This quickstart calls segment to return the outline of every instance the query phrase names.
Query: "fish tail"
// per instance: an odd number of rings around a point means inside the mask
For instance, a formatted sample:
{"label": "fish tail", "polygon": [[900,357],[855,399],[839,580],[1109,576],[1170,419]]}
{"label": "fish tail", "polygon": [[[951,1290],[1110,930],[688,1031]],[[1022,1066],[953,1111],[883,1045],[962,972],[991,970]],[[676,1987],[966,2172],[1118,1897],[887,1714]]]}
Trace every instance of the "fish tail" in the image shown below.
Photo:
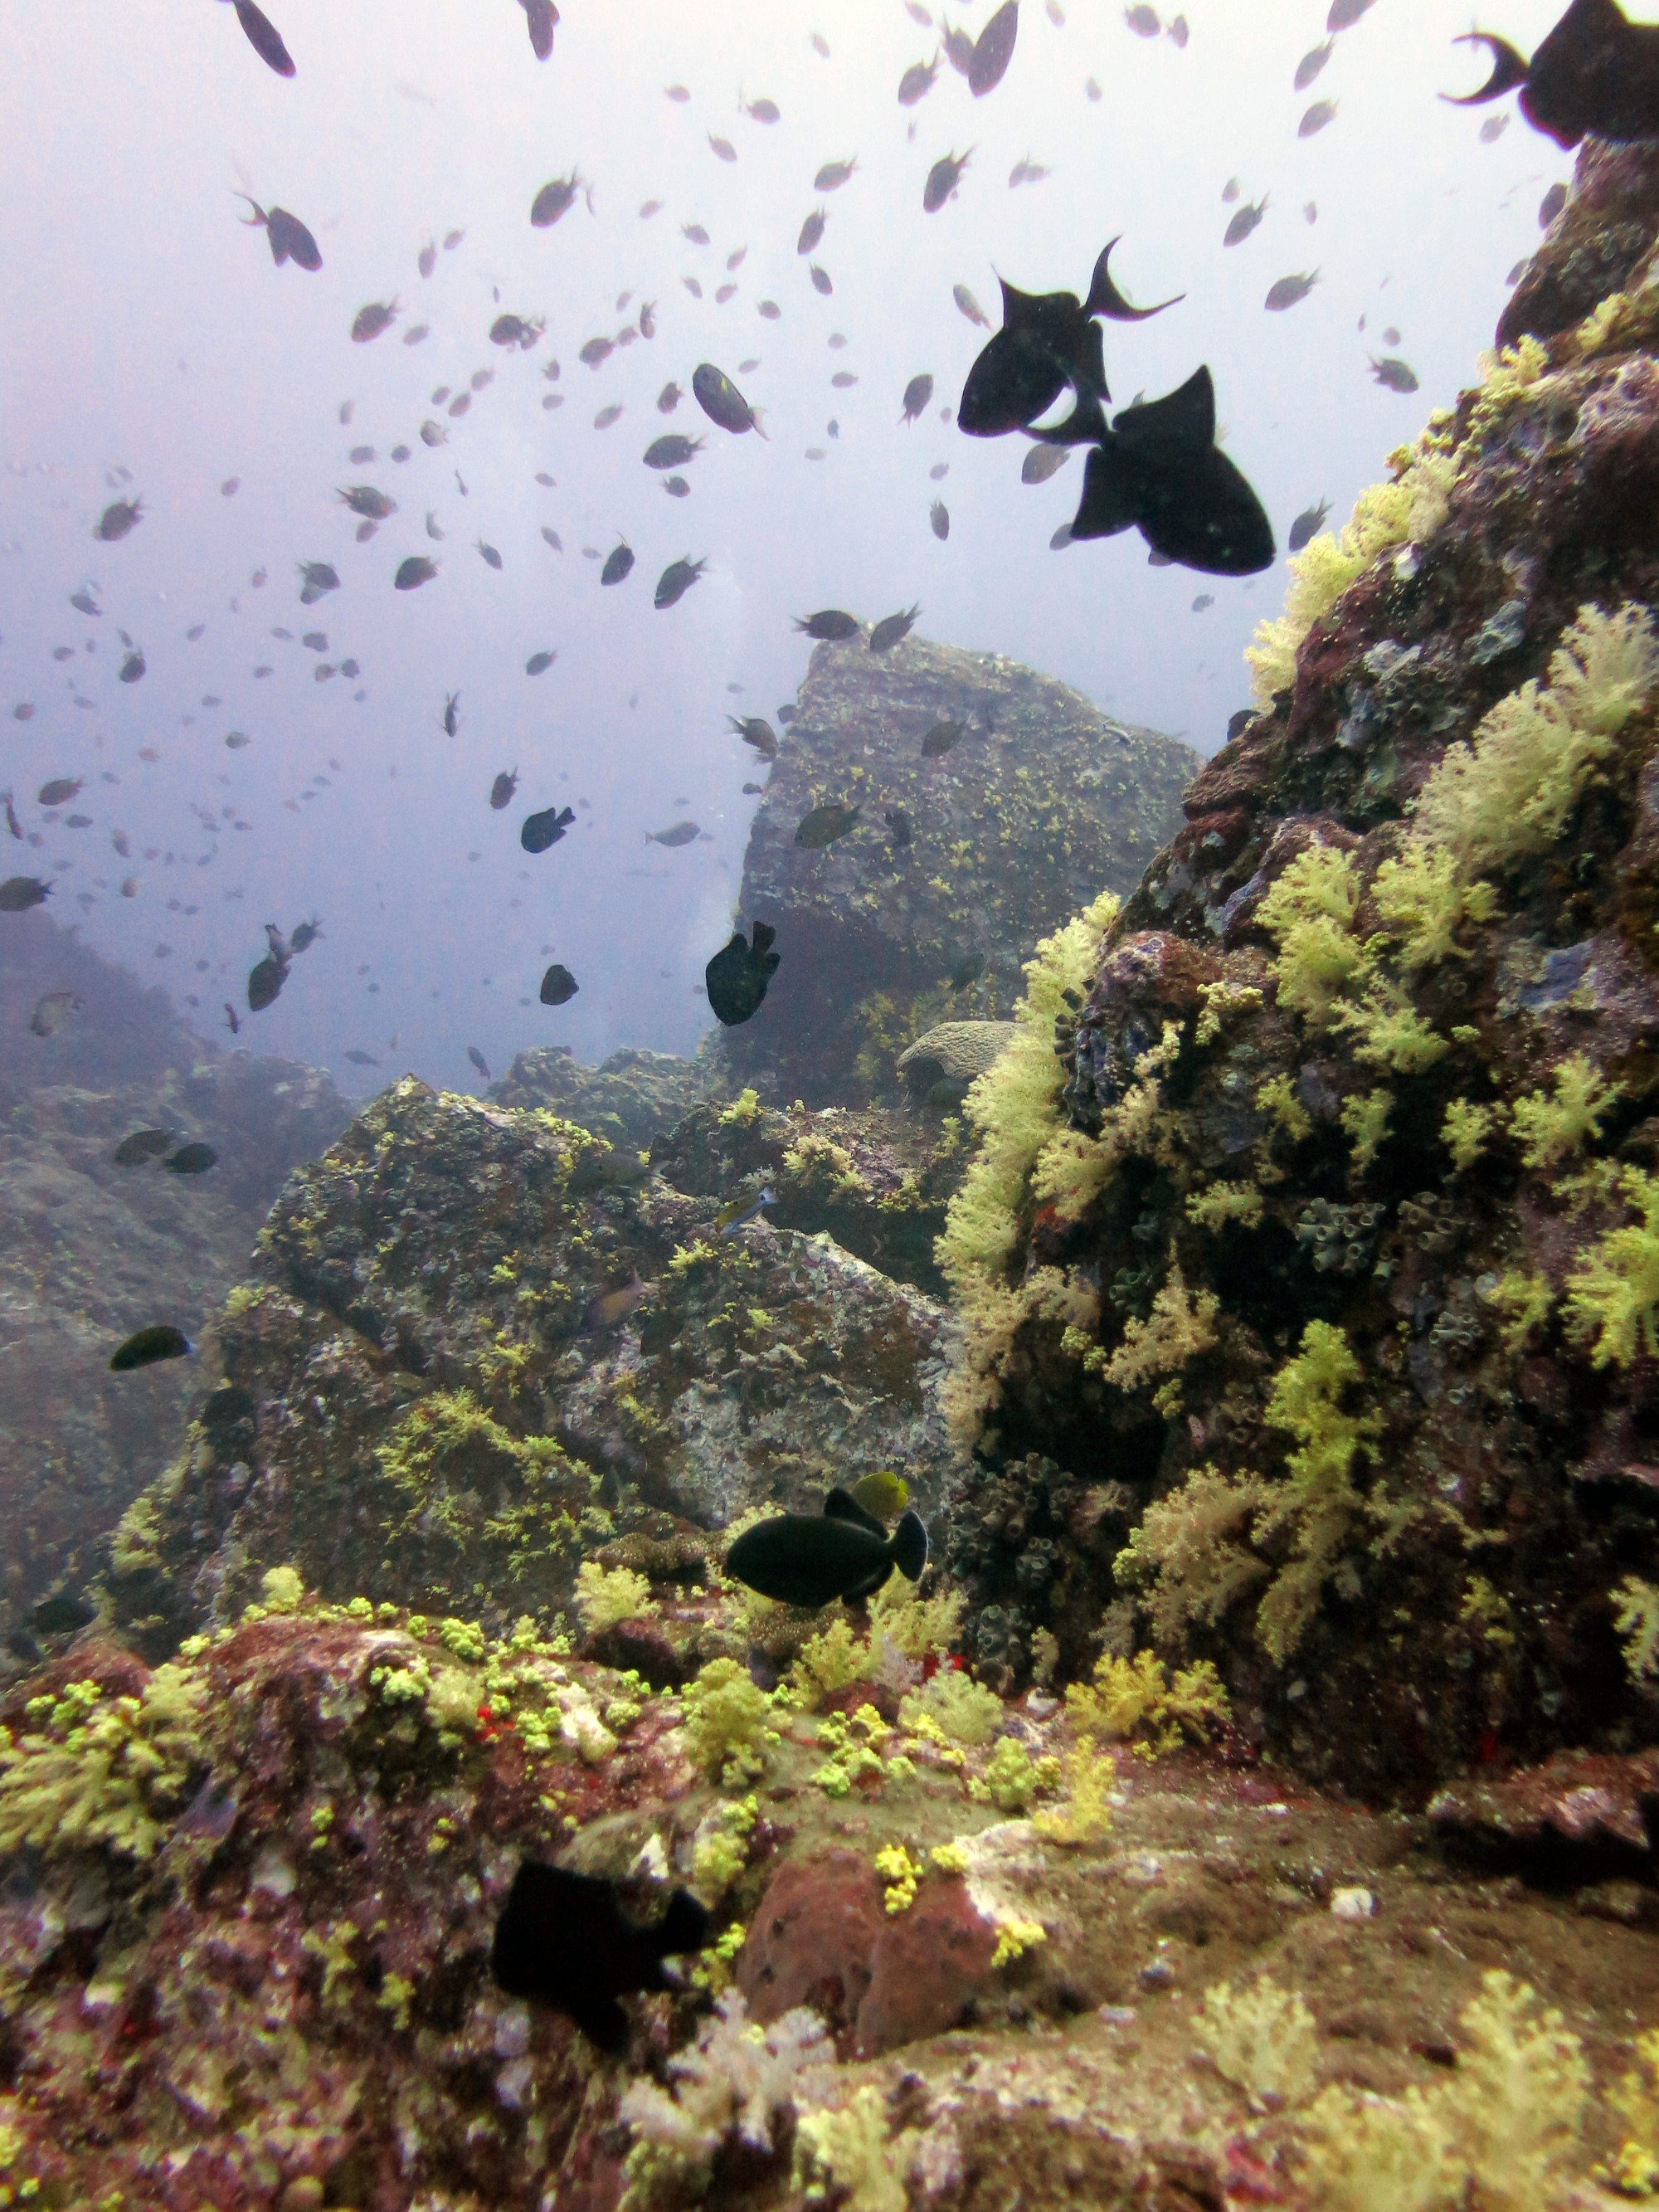
{"label": "fish tail", "polygon": [[759,436],[765,441],[769,442],[769,438],[763,423],[763,410],[751,406],[749,410],[752,426]]}
{"label": "fish tail", "polygon": [[258,227],[269,224],[267,214],[252,197],[244,192],[238,191],[234,196],[243,198],[253,210],[252,216],[238,219],[246,227]]}
{"label": "fish tail", "polygon": [[896,1527],[891,1542],[893,1563],[905,1577],[914,1583],[919,1580],[927,1562],[928,1543],[925,1524],[915,1510],[907,1510]]}

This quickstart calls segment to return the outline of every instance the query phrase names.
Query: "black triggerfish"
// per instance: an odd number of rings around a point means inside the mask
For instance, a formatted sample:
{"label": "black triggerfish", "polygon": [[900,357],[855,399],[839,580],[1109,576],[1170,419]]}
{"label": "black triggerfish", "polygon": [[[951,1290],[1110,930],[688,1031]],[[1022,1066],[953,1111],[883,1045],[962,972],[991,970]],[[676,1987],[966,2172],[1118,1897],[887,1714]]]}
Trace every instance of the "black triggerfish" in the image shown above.
{"label": "black triggerfish", "polygon": [[925,1525],[915,1510],[906,1510],[890,1539],[882,1523],[842,1489],[830,1491],[821,1516],[785,1513],[754,1525],[736,1540],[726,1556],[725,1573],[766,1596],[797,1607],[822,1607],[836,1599],[866,1598],[885,1583],[895,1567],[910,1581],[918,1581],[927,1562],[928,1547]]}

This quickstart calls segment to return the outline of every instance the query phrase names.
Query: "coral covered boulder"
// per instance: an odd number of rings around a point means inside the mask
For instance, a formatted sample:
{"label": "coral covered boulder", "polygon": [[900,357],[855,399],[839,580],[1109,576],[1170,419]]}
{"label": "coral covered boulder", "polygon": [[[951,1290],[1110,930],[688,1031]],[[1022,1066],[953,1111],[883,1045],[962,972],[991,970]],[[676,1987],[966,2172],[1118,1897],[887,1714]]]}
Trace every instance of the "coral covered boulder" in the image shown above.
{"label": "coral covered boulder", "polygon": [[[1005,1666],[1045,1631],[1066,1662],[1141,1641],[1218,1662],[1256,1741],[1365,1791],[1422,1796],[1466,1761],[1533,1760],[1566,1743],[1619,1752],[1659,1728],[1659,376],[1651,159],[1626,148],[1614,166],[1646,210],[1649,243],[1617,295],[1578,301],[1582,319],[1518,343],[1363,496],[1350,524],[1294,558],[1286,608],[1251,648],[1259,711],[1193,781],[1182,829],[1115,916],[1105,902],[1042,950],[1010,1047],[968,1099],[981,1136],[940,1248],[969,1327],[950,1395],[958,1433],[989,1461],[957,1494],[951,1553]],[[1590,222],[1611,156],[1588,144],[1580,161]]]}

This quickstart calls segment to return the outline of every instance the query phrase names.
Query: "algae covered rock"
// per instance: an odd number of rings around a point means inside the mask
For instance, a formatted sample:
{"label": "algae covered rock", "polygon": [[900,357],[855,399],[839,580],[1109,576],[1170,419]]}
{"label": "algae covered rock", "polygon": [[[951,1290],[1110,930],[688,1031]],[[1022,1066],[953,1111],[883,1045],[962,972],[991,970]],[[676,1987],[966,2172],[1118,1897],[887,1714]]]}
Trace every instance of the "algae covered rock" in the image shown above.
{"label": "algae covered rock", "polygon": [[[740,1085],[766,1077],[769,1095],[819,1104],[854,1103],[894,1085],[896,1055],[921,1031],[945,1019],[1006,1018],[1036,942],[1105,887],[1126,892],[1176,821],[1179,794],[1198,757],[1177,741],[1107,716],[1068,687],[1000,656],[974,653],[910,636],[879,657],[862,635],[817,647],[750,834],[739,910],[775,926],[782,963],[759,1014],[721,1039],[721,1058]],[[823,848],[797,845],[795,830],[814,807],[832,801],[859,813],[854,830]]]}
{"label": "algae covered rock", "polygon": [[[1641,206],[1650,242],[1619,295],[1541,343],[1524,337],[1363,496],[1349,526],[1295,557],[1285,614],[1257,633],[1257,714],[1194,780],[1182,829],[1058,998],[1026,1014],[982,1110],[992,1133],[1026,1115],[1018,1153],[983,1146],[951,1212],[969,1359],[951,1388],[958,1431],[991,1461],[955,1498],[951,1556],[1003,1651],[1054,1635],[1069,1668],[1099,1639],[1214,1658],[1257,1742],[1365,1791],[1421,1798],[1468,1759],[1537,1759],[1565,1744],[1617,1753],[1659,1736],[1659,1497],[1645,1438],[1659,1417],[1659,379],[1650,283],[1659,197],[1650,155],[1626,148],[1613,166]],[[1562,224],[1583,242],[1610,158],[1588,143],[1579,159],[1589,207]],[[1043,1018],[1054,1011],[1061,1079],[1037,1081]]]}
{"label": "algae covered rock", "polygon": [[672,1054],[633,1048],[618,1049],[595,1068],[576,1060],[568,1047],[537,1047],[519,1054],[490,1094],[495,1103],[517,1109],[544,1109],[575,1122],[612,1143],[645,1148],[708,1095],[717,1073],[706,1053],[690,1061]]}
{"label": "algae covered rock", "polygon": [[730,1238],[717,1234],[714,1200],[678,1193],[629,1153],[562,1119],[434,1093],[411,1077],[383,1091],[321,1160],[294,1175],[261,1232],[252,1279],[233,1295],[217,1329],[226,1383],[202,1403],[181,1455],[122,1521],[107,1577],[118,1613],[155,1648],[246,1602],[268,1568],[292,1560],[311,1585],[339,1600],[359,1594],[499,1621],[563,1607],[581,1560],[614,1538],[675,1516],[714,1528],[756,1504],[812,1506],[828,1486],[901,1465],[916,1496],[933,1504],[955,1461],[937,1400],[954,1325],[940,1307],[830,1241],[753,1223]]}

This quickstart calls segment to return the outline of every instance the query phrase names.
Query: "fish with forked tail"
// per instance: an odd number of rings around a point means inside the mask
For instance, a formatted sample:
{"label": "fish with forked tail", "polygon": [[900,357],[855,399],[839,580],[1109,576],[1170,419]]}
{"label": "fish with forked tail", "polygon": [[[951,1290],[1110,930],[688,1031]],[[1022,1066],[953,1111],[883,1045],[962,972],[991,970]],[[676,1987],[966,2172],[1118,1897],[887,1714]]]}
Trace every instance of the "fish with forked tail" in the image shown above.
{"label": "fish with forked tail", "polygon": [[906,1510],[890,1539],[883,1524],[842,1489],[830,1490],[821,1516],[785,1513],[755,1524],[737,1539],[727,1553],[724,1572],[763,1595],[794,1606],[820,1607],[839,1599],[866,1598],[887,1582],[895,1567],[912,1583],[919,1580],[928,1558],[927,1528],[914,1510]]}

